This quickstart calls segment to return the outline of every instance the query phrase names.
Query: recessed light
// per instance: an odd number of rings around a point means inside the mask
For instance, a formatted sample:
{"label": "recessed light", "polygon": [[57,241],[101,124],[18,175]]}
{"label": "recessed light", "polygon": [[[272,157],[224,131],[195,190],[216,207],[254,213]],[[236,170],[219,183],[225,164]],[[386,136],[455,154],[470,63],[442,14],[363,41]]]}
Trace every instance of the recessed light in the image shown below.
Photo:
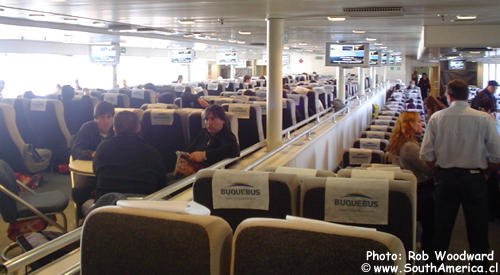
{"label": "recessed light", "polygon": [[341,22],[346,20],[346,18],[344,17],[330,17],[329,15],[328,20],[330,21],[337,22]]}
{"label": "recessed light", "polygon": [[288,50],[291,49],[287,46],[283,47],[284,50]]}
{"label": "recessed light", "polygon": [[351,32],[358,34],[363,34],[367,32],[363,30],[362,30],[354,30]]}
{"label": "recessed light", "polygon": [[237,41],[237,44],[244,44],[247,42],[243,41]]}
{"label": "recessed light", "polygon": [[456,16],[457,20],[473,20],[477,19],[477,16],[475,15],[458,15]]}
{"label": "recessed light", "polygon": [[309,44],[302,42],[297,44],[300,46],[306,46]]}
{"label": "recessed light", "polygon": [[44,14],[36,13],[32,13],[34,14],[29,14],[30,17],[41,17],[46,16]]}
{"label": "recessed light", "polygon": [[384,44],[382,43],[374,43],[375,46],[381,46]]}
{"label": "recessed light", "polygon": [[194,24],[195,22],[195,20],[191,19],[180,19],[177,21],[181,24],[188,25]]}
{"label": "recessed light", "polygon": [[367,41],[375,41],[378,39],[374,38],[366,38]]}
{"label": "recessed light", "polygon": [[253,34],[249,31],[239,31],[238,33],[241,35],[250,35]]}
{"label": "recessed light", "polygon": [[471,51],[468,53],[475,54],[479,54],[482,52],[478,51]]}
{"label": "recessed light", "polygon": [[383,49],[387,49],[387,47],[385,46],[379,48]]}
{"label": "recessed light", "polygon": [[68,21],[75,21],[78,19],[74,18],[70,18],[67,17],[63,18],[63,20]]}
{"label": "recessed light", "polygon": [[235,40],[228,40],[229,43],[237,43],[237,41]]}
{"label": "recessed light", "polygon": [[183,36],[186,38],[190,38],[194,36],[191,34],[184,34]]}

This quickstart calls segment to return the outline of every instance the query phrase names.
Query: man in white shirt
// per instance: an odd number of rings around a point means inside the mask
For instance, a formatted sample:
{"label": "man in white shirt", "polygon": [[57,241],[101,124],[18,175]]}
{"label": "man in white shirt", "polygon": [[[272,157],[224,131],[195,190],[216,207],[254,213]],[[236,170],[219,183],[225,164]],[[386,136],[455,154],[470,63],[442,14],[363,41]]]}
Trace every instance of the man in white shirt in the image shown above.
{"label": "man in white shirt", "polygon": [[[435,233],[433,245],[436,251],[447,251],[455,220],[460,204],[462,204],[466,221],[470,253],[489,253],[488,232],[487,177],[487,171],[494,171],[500,161],[500,138],[497,132],[494,121],[488,114],[473,109],[467,104],[468,92],[467,84],[461,80],[453,80],[447,84],[447,95],[450,107],[437,112],[430,118],[420,151],[420,158],[437,170],[437,184],[435,188]],[[489,265],[487,261],[474,263],[476,264]]]}

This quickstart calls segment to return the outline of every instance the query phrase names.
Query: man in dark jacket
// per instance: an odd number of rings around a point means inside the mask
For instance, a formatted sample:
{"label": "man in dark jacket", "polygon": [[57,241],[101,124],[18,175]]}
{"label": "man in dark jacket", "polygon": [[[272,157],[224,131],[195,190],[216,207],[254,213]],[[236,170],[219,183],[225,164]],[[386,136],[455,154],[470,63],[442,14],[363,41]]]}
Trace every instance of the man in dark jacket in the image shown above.
{"label": "man in dark jacket", "polygon": [[160,189],[165,186],[166,178],[166,173],[160,153],[153,147],[145,142],[138,134],[140,130],[139,120],[136,114],[128,111],[123,111],[115,115],[113,123],[113,129],[116,135],[101,142],[97,148],[93,163],[93,169],[97,179],[97,184],[96,197],[98,198],[106,193],[115,192],[127,194],[141,194],[145,195],[150,194]]}
{"label": "man in dark jacket", "polygon": [[492,80],[487,82],[489,83],[488,84],[486,88],[479,92],[473,100],[471,104],[471,107],[478,110],[484,111],[491,114],[496,112],[497,108],[497,104],[496,100],[495,95],[496,90],[499,85],[498,81]]}

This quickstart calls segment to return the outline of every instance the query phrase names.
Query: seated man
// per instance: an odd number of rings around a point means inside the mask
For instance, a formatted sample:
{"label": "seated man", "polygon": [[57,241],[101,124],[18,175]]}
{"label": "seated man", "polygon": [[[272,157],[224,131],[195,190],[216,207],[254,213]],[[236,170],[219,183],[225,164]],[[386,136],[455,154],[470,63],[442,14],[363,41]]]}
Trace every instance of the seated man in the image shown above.
{"label": "seated man", "polygon": [[218,105],[211,105],[204,110],[203,117],[206,127],[202,129],[196,138],[191,142],[186,151],[190,153],[190,160],[201,163],[205,166],[209,166],[217,162],[226,158],[238,157],[240,152],[236,138],[232,132],[231,132],[229,123],[226,117],[224,109]]}
{"label": "seated man", "polygon": [[145,142],[138,134],[140,130],[139,120],[136,114],[128,111],[123,111],[115,115],[113,123],[113,128],[115,136],[101,142],[97,148],[93,162],[93,169],[97,179],[97,184],[96,197],[98,198],[106,193],[115,192],[127,194],[150,194],[160,189],[165,186],[166,178],[166,173],[160,153],[153,147]]}
{"label": "seated man", "polygon": [[[94,120],[84,123],[76,134],[71,151],[71,155],[74,160],[92,160],[94,157],[96,149],[103,139],[110,137],[114,135],[112,128],[114,110],[114,106],[107,102],[99,102],[94,109]],[[72,194],[73,201],[77,204],[78,210],[84,202],[92,197],[92,192],[95,191],[96,186],[96,182],[94,177],[75,175],[74,180],[75,178]]]}

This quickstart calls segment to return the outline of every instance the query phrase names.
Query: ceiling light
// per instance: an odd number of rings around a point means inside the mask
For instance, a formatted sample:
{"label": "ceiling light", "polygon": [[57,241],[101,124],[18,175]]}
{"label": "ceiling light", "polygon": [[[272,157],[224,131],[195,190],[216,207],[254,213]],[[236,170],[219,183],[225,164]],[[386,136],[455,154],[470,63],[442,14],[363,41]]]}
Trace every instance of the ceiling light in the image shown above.
{"label": "ceiling light", "polygon": [[181,24],[186,25],[191,25],[195,23],[195,20],[191,19],[180,19],[177,21]]}
{"label": "ceiling light", "polygon": [[475,15],[458,15],[456,16],[457,20],[473,20],[477,19],[477,16]]}
{"label": "ceiling light", "polygon": [[238,41],[234,40],[228,40],[229,43],[236,43]]}
{"label": "ceiling light", "polygon": [[309,44],[302,42],[297,44],[300,46],[306,46]]}
{"label": "ceiling light", "polygon": [[287,46],[283,47],[284,50],[288,50],[291,49]]}
{"label": "ceiling light", "polygon": [[194,36],[191,34],[184,34],[183,36],[186,38],[190,38]]}
{"label": "ceiling light", "polygon": [[239,31],[238,33],[241,35],[251,35],[252,33],[248,31]]}
{"label": "ceiling light", "polygon": [[67,17],[63,18],[63,20],[68,21],[75,21],[78,19],[74,18],[70,18]]}
{"label": "ceiling light", "polygon": [[32,13],[34,14],[29,14],[30,17],[41,17],[46,16],[44,14],[36,13]]}
{"label": "ceiling light", "polygon": [[478,51],[471,51],[468,53],[473,54],[479,54],[482,52]]}
{"label": "ceiling light", "polygon": [[363,30],[362,30],[354,30],[351,32],[358,34],[363,34],[367,32]]}
{"label": "ceiling light", "polygon": [[247,42],[243,41],[237,41],[237,44],[244,44]]}
{"label": "ceiling light", "polygon": [[328,20],[330,21],[337,22],[341,22],[346,20],[346,18],[344,17],[330,17],[329,15]]}
{"label": "ceiling light", "polygon": [[378,39],[374,38],[366,38],[367,41],[375,41]]}
{"label": "ceiling light", "polygon": [[384,44],[382,43],[374,43],[375,46],[381,46]]}
{"label": "ceiling light", "polygon": [[379,48],[383,49],[387,49],[387,47],[385,46]]}

